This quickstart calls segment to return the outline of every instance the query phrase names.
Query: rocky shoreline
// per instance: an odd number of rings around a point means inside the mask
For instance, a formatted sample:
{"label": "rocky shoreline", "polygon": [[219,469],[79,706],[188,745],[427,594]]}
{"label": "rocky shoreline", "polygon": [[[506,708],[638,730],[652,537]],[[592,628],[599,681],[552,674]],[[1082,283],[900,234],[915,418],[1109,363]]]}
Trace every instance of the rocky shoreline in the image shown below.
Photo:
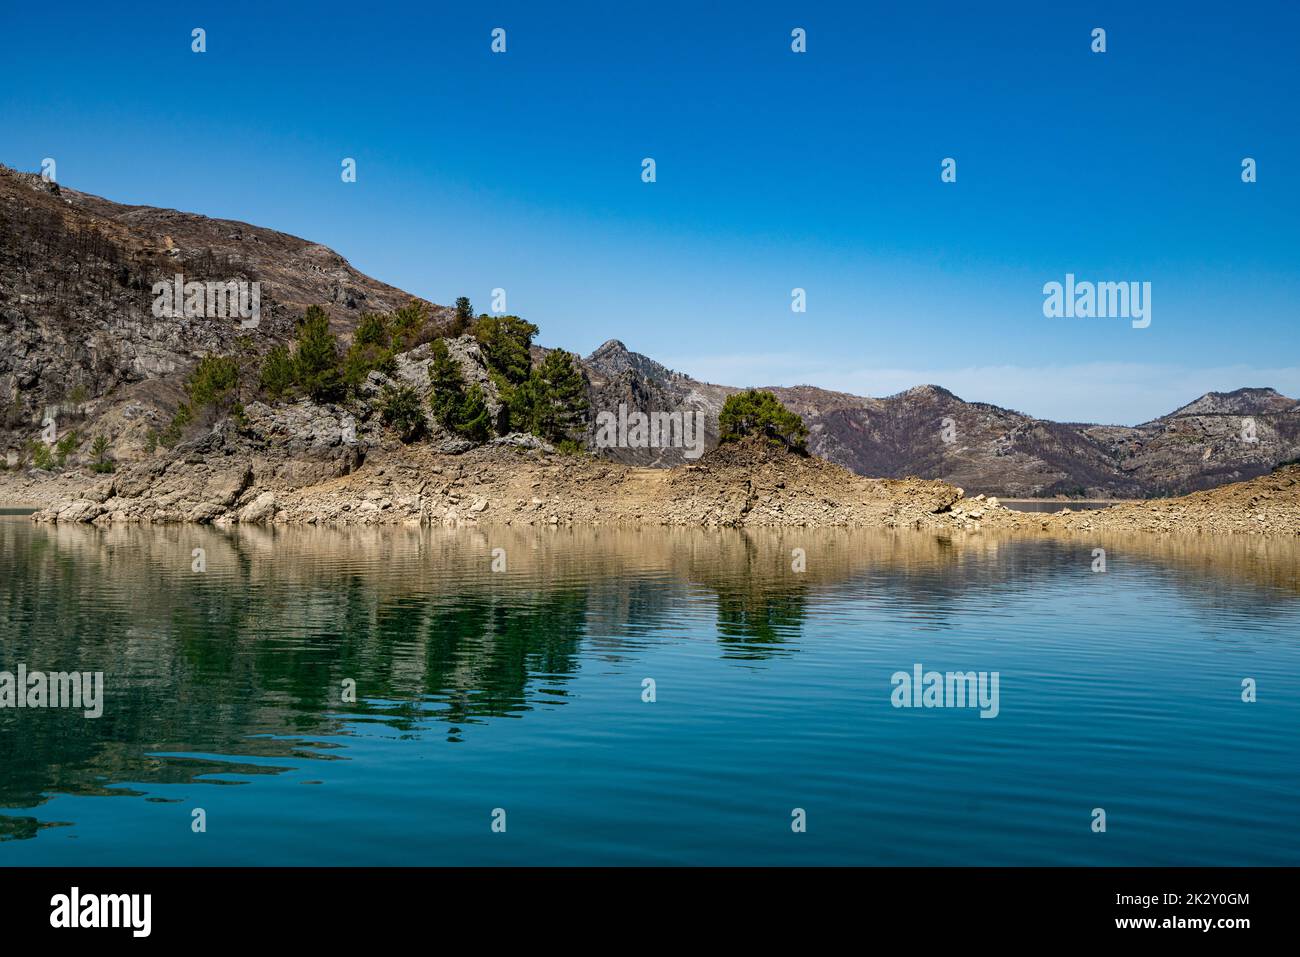
{"label": "rocky shoreline", "polygon": [[1236,534],[1296,536],[1300,533],[1300,466],[1285,467],[1270,475],[1179,498],[1119,504],[1106,509],[1044,513],[1016,512],[983,495],[966,498],[962,489],[941,480],[864,478],[819,458],[794,454],[760,439],[726,444],[706,454],[698,463],[670,468],[642,468],[582,455],[559,454],[529,436],[508,436],[480,446],[404,445],[349,423],[346,411],[304,404],[287,428],[276,428],[283,411],[251,409],[253,424],[237,429],[229,420],[165,456],[123,464],[115,474],[16,472],[0,473],[0,507],[37,507],[33,520],[52,523],[330,526],[589,525],[700,527],[911,528],[939,531],[1045,533],[1147,532],[1209,535]]}

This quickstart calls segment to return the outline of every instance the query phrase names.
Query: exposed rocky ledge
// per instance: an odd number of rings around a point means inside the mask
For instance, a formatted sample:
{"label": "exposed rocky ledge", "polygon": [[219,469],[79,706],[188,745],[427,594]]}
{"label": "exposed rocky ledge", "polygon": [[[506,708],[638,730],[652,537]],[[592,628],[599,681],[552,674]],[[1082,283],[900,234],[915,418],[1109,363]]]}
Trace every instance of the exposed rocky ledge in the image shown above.
{"label": "exposed rocky ledge", "polygon": [[71,497],[35,513],[36,521],[96,523],[242,523],[352,525],[479,524],[631,524],[635,525],[900,527],[947,521],[939,516],[962,497],[960,489],[936,480],[866,480],[820,459],[794,455],[760,440],[724,446],[694,465],[672,469],[635,468],[579,455],[560,455],[529,436],[508,436],[458,454],[433,444],[407,447],[381,444],[362,459],[357,446],[342,441],[314,447],[308,456],[287,452],[287,444],[269,444],[253,453],[232,454],[232,431],[227,426],[165,460],[138,464],[86,484]]}
{"label": "exposed rocky ledge", "polygon": [[0,476],[0,503],[43,506],[33,518],[43,522],[335,525],[579,524],[760,527],[920,528],[938,530],[1070,533],[1120,532],[1300,535],[1300,466],[1182,498],[1119,505],[1102,510],[1048,514],[1013,511],[982,495],[967,499],[961,489],[939,480],[864,478],[819,458],[795,455],[760,439],[723,445],[694,464],[668,469],[637,468],[584,455],[560,455],[532,436],[508,436],[475,448],[448,434],[417,446],[403,446],[337,408],[303,403],[273,408],[253,404],[241,429],[229,421],[165,456],[127,464],[113,475],[11,473]]}

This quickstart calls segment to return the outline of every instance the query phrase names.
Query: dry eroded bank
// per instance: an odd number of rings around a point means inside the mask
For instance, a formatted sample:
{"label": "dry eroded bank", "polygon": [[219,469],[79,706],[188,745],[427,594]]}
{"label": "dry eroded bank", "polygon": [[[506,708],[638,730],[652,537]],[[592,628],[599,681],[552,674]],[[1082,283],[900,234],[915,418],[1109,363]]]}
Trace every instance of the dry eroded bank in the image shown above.
{"label": "dry eroded bank", "polygon": [[583,456],[569,456],[499,445],[481,447],[459,455],[442,454],[427,447],[376,448],[362,463],[348,457],[300,459],[276,455],[274,448],[255,452],[219,447],[126,466],[118,475],[57,479],[58,496],[41,497],[11,482],[7,496],[49,505],[35,516],[38,521],[93,523],[177,523],[318,525],[577,524],[678,526],[903,528],[1032,532],[1127,532],[1300,534],[1300,467],[1183,498],[1119,505],[1105,510],[1048,514],[1015,512],[981,496],[967,500],[960,489],[939,480],[863,478],[821,459],[796,456],[760,441],[721,446],[696,464],[670,469],[637,468]]}

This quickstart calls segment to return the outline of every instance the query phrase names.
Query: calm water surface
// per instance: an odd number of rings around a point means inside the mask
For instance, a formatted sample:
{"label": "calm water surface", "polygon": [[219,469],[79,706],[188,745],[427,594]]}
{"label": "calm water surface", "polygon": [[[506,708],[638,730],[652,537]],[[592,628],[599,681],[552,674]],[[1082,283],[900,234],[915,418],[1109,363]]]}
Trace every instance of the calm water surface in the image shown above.
{"label": "calm water surface", "polygon": [[[459,530],[317,531],[49,528],[12,516],[0,520],[0,669],[103,670],[108,690],[101,719],[62,710],[0,710],[0,864],[1300,864],[1300,552],[1286,542],[948,538],[911,534]],[[1000,672],[1000,715],[989,721],[971,709],[894,709],[890,676],[918,664],[931,669]],[[1093,808],[1106,809],[1107,833],[1090,831]],[[1092,548],[1107,548],[1107,572],[1094,574]],[[807,811],[807,833],[791,832],[793,808]],[[1258,701],[1242,702],[1242,679],[1257,681]],[[506,810],[506,833],[492,833],[493,808]],[[806,551],[806,572],[790,570],[794,548]],[[207,833],[192,832],[192,811],[206,812]],[[644,678],[654,679],[657,701],[642,701]],[[505,571],[491,570],[495,548],[504,549]],[[356,681],[356,703],[343,700],[345,681]],[[191,571],[200,546],[207,572]]]}

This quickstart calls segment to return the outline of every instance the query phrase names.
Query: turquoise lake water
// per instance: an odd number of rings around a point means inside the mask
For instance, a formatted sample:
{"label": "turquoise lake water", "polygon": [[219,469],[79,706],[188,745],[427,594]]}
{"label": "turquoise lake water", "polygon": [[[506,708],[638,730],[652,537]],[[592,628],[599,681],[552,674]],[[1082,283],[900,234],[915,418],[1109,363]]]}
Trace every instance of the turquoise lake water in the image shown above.
{"label": "turquoise lake water", "polygon": [[[917,533],[557,530],[266,530],[54,528],[0,518],[0,669],[104,672],[104,715],[94,720],[67,709],[0,709],[0,866],[95,864],[441,865],[447,864],[1300,865],[1300,552],[1295,544],[1254,538],[1223,541],[946,538]],[[894,708],[891,675],[923,670],[999,673],[998,716],[986,720],[972,707]],[[1095,547],[1106,548],[1106,572],[1093,572]],[[1106,832],[1093,832],[1094,808],[1105,809]],[[1242,701],[1244,679],[1255,681],[1257,701]],[[791,829],[800,808],[807,831]],[[201,808],[207,831],[192,830]]]}

